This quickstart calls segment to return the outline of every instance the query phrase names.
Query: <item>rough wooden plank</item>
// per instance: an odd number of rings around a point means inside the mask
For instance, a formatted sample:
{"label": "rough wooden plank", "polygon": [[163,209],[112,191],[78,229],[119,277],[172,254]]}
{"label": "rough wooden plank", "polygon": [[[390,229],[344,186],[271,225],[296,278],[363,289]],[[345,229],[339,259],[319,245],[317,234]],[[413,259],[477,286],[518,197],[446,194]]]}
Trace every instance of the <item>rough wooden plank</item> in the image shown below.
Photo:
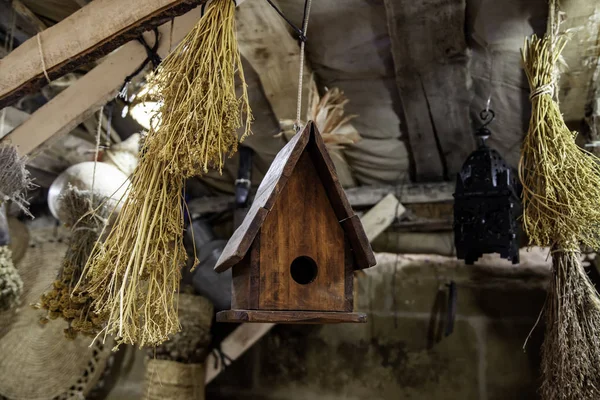
{"label": "rough wooden plank", "polygon": [[367,239],[371,242],[386,229],[399,217],[407,210],[404,207],[393,194],[389,194],[363,216],[361,220]]}
{"label": "rough wooden plank", "polygon": [[[240,6],[237,14],[238,40],[240,51],[244,57],[258,74],[266,97],[275,115],[280,121],[286,119],[295,119],[297,98],[299,66],[300,55],[298,42],[292,36],[285,22],[269,4],[263,0],[247,2]],[[303,84],[303,110],[306,110],[308,98],[308,89],[312,80],[310,67],[305,64]]]}
{"label": "rough wooden plank", "polygon": [[[242,355],[254,344],[267,333],[268,333],[275,324],[271,323],[264,323],[262,324],[244,324],[235,329],[228,337],[223,340],[220,346],[222,351],[230,360],[234,361]],[[206,370],[205,383],[208,384],[222,372],[224,367],[220,364],[214,354],[210,353],[205,363]]]}
{"label": "rough wooden plank", "polygon": [[[434,203],[443,202],[453,202],[454,182],[434,182],[432,183],[409,183],[398,186],[363,186],[347,189],[345,191],[346,197],[353,208],[360,208],[373,206],[390,193],[393,193],[401,203],[406,204]],[[213,197],[206,197],[194,199],[188,203],[188,207],[192,216],[198,216],[207,213],[221,212],[233,208],[234,199],[233,196],[217,196]]]}
{"label": "rough wooden plank", "polygon": [[[151,0],[128,2],[117,0],[96,0],[77,11],[57,24],[39,33],[46,70],[51,79],[55,79],[80,66],[93,61],[107,54],[146,31],[158,26],[163,23],[196,7],[206,0]],[[0,74],[3,78],[0,82],[0,109],[11,104],[24,95],[36,91],[47,83],[43,68],[37,37],[32,37],[0,61]],[[77,40],[73,40],[73,32],[77,32]]]}
{"label": "rough wooden plank", "polygon": [[250,252],[232,269],[231,296],[231,309],[251,309],[255,308],[250,305],[251,301],[251,279],[250,256]]}
{"label": "rough wooden plank", "polygon": [[355,215],[340,222],[344,228],[352,245],[354,256],[356,261],[355,268],[358,269],[364,269],[375,265],[376,261],[369,241],[363,229],[362,225],[358,216]]}
{"label": "rough wooden plank", "polygon": [[312,124],[313,131],[311,137],[309,149],[311,157],[319,173],[320,178],[324,185],[331,203],[339,221],[352,216],[354,213],[351,206],[346,197],[345,192],[338,179],[334,164],[330,156],[323,140],[316,126]]}
{"label": "rough wooden plank", "polygon": [[[309,154],[304,152],[297,163],[294,171],[261,228],[260,283],[259,310],[300,310],[345,311],[345,271],[343,267],[345,260],[344,234]],[[292,262],[299,256],[310,257],[316,264],[316,275],[310,283],[302,284],[294,280],[291,271]]]}
{"label": "rough wooden plank", "polygon": [[470,95],[467,89],[467,49],[464,30],[465,0],[425,0],[421,1],[399,0],[384,0],[385,4],[395,66],[397,83],[404,109],[404,118],[415,165],[416,179],[420,181],[432,181],[450,177],[460,170],[461,165],[475,146],[468,119]]}
{"label": "rough wooden plank", "polygon": [[[104,104],[114,97],[128,75],[138,68],[147,56],[143,46],[137,42],[130,42],[109,56],[101,63],[31,115],[27,121],[15,129],[2,140],[9,140],[17,146],[20,154],[32,156],[40,152],[42,144],[50,145],[53,140],[57,140],[88,118]],[[200,9],[195,9],[182,16],[175,19],[173,34],[173,44],[180,42],[200,18]],[[166,23],[159,29],[161,37],[158,54],[163,57],[169,52],[170,23]],[[154,36],[151,32],[144,35],[148,43],[153,43]]]}
{"label": "rough wooden plank", "polygon": [[286,324],[321,324],[344,323],[367,323],[367,316],[363,313],[339,312],[292,311],[273,311],[251,310],[227,310],[217,313],[217,322],[230,322],[237,323],[241,322],[254,323],[276,322]]}
{"label": "rough wooden plank", "polygon": [[26,20],[39,32],[44,31],[48,26],[42,21],[24,4],[19,0],[12,0],[12,6],[14,10]]}
{"label": "rough wooden plank", "polygon": [[236,230],[225,247],[215,267],[216,272],[222,272],[233,266],[242,259],[250,247],[254,238],[278,195],[285,185],[289,176],[292,172],[310,137],[310,125],[303,132],[297,135],[280,151],[271,165],[260,186],[246,217],[242,223]]}
{"label": "rough wooden plank", "polygon": [[344,262],[345,268],[344,274],[345,278],[345,282],[344,286],[345,292],[345,311],[352,312],[354,307],[354,278],[355,262],[350,243],[346,238],[344,242],[345,244],[345,248],[344,252],[345,258]]}
{"label": "rough wooden plank", "polygon": [[562,52],[562,56],[568,68],[561,72],[560,81],[560,109],[566,121],[578,122],[588,116],[595,100],[598,96],[596,89],[600,83],[600,8],[597,1],[585,0],[571,0],[561,2],[560,8],[565,14],[564,20],[561,24],[561,30],[569,32],[570,39]]}
{"label": "rough wooden plank", "polygon": [[261,243],[261,235],[260,231],[255,237],[255,238],[250,251],[248,252],[250,256],[250,266],[249,270],[250,276],[250,292],[248,309],[259,309],[259,296],[261,291],[260,284],[260,271],[261,267],[260,265]]}
{"label": "rough wooden plank", "polygon": [[433,183],[409,183],[396,186],[371,186],[352,188],[346,190],[347,197],[353,207],[357,208],[371,206],[377,203],[389,193],[393,193],[400,202],[404,204],[426,203],[447,202],[454,202],[453,194],[455,190],[455,182],[435,182]]}

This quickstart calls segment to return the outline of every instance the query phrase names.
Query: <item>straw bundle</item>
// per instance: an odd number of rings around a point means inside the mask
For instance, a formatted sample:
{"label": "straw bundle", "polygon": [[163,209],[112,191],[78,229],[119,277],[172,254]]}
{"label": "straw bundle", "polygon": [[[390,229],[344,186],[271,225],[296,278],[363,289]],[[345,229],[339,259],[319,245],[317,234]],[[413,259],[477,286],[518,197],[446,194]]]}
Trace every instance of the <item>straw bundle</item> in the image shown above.
{"label": "straw bundle", "polygon": [[[149,79],[151,97],[162,105],[159,109],[160,123],[157,129],[159,134],[147,149],[157,161],[168,162],[167,169],[175,176],[191,177],[215,168],[221,171],[224,157],[236,151],[238,142],[237,131],[245,117],[244,131],[241,140],[250,133],[250,125],[252,118],[235,30],[235,2],[228,0],[212,0],[203,17],[186,37],[160,65],[156,74]],[[241,80],[241,96],[236,95],[235,75]]]}
{"label": "straw bundle", "polygon": [[569,130],[565,124],[554,96],[556,66],[566,38],[557,36],[553,28],[543,39],[534,36],[526,41],[522,54],[524,67],[531,89],[532,113],[529,130],[524,138],[519,173],[523,186],[523,223],[532,245],[553,247],[553,277],[545,304],[546,334],[542,350],[542,395],[544,399],[599,399],[600,393],[600,298],[583,269],[579,257],[579,245],[583,244],[595,249],[600,248],[600,209],[597,203],[600,198],[600,160],[575,144],[576,133]]}
{"label": "straw bundle", "polygon": [[106,198],[92,195],[91,191],[84,191],[70,186],[59,199],[61,207],[66,217],[65,224],[71,227],[71,235],[68,247],[56,280],[53,283],[51,290],[41,296],[40,307],[48,311],[48,319],[55,319],[60,317],[68,322],[69,326],[65,331],[65,336],[70,339],[74,339],[78,333],[88,336],[94,336],[101,331],[106,317],[96,313],[92,306],[92,299],[87,291],[88,277],[83,275],[86,262],[107,221],[109,214]]}
{"label": "straw bundle", "polygon": [[[236,41],[234,20],[235,4],[230,0],[213,0],[197,25],[163,62],[149,81],[153,94],[161,105],[155,118],[160,120],[150,131],[144,141],[139,163],[132,175],[130,192],[114,225],[103,245],[97,244],[86,266],[91,277],[89,291],[94,300],[95,312],[107,316],[106,333],[117,335],[119,342],[155,346],[163,342],[179,330],[176,299],[180,280],[180,268],[184,266],[187,257],[183,244],[183,197],[184,179],[204,173],[209,168],[221,169],[224,157],[236,150],[238,140],[236,132],[245,116],[245,128],[242,138],[250,132],[251,114]],[[235,75],[242,81],[241,95],[237,96],[235,90]]]}

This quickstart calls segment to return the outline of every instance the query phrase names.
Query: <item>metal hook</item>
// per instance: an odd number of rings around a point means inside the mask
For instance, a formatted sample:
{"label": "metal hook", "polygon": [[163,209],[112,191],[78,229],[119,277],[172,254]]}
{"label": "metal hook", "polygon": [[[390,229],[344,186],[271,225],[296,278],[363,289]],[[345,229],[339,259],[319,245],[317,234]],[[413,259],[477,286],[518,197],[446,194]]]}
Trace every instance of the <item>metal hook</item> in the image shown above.
{"label": "metal hook", "polygon": [[479,128],[482,129],[488,126],[495,118],[495,112],[491,109],[487,109],[482,110],[479,115],[480,119],[483,121],[483,125]]}

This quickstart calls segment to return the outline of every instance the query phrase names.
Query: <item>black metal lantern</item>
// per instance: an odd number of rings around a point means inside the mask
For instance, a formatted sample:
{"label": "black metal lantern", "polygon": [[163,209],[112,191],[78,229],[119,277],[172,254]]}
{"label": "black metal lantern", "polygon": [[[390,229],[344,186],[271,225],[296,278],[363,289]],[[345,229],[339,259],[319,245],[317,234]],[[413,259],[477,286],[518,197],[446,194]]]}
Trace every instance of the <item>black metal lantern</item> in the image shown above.
{"label": "black metal lantern", "polygon": [[485,253],[499,253],[501,257],[510,260],[514,264],[519,263],[518,218],[520,211],[520,203],[517,191],[518,180],[511,169],[497,151],[488,147],[484,141],[492,134],[486,127],[495,117],[493,110],[483,110],[480,114],[483,124],[475,134],[479,140],[479,147],[466,160],[457,176],[454,198],[454,230],[456,251],[458,259],[464,259],[465,263],[471,265]]}

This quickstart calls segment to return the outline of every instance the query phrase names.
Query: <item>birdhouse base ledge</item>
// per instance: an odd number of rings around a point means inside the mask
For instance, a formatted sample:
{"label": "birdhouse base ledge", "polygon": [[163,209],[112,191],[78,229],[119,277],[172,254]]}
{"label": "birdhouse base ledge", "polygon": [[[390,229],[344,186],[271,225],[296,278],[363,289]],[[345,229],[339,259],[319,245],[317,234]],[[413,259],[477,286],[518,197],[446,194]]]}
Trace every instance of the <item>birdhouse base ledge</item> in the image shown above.
{"label": "birdhouse base ledge", "polygon": [[217,313],[216,318],[217,322],[244,323],[269,323],[292,324],[322,324],[345,323],[367,323],[367,317],[365,313],[343,312],[296,311],[292,311],[284,310],[280,311],[250,310],[226,310]]}

